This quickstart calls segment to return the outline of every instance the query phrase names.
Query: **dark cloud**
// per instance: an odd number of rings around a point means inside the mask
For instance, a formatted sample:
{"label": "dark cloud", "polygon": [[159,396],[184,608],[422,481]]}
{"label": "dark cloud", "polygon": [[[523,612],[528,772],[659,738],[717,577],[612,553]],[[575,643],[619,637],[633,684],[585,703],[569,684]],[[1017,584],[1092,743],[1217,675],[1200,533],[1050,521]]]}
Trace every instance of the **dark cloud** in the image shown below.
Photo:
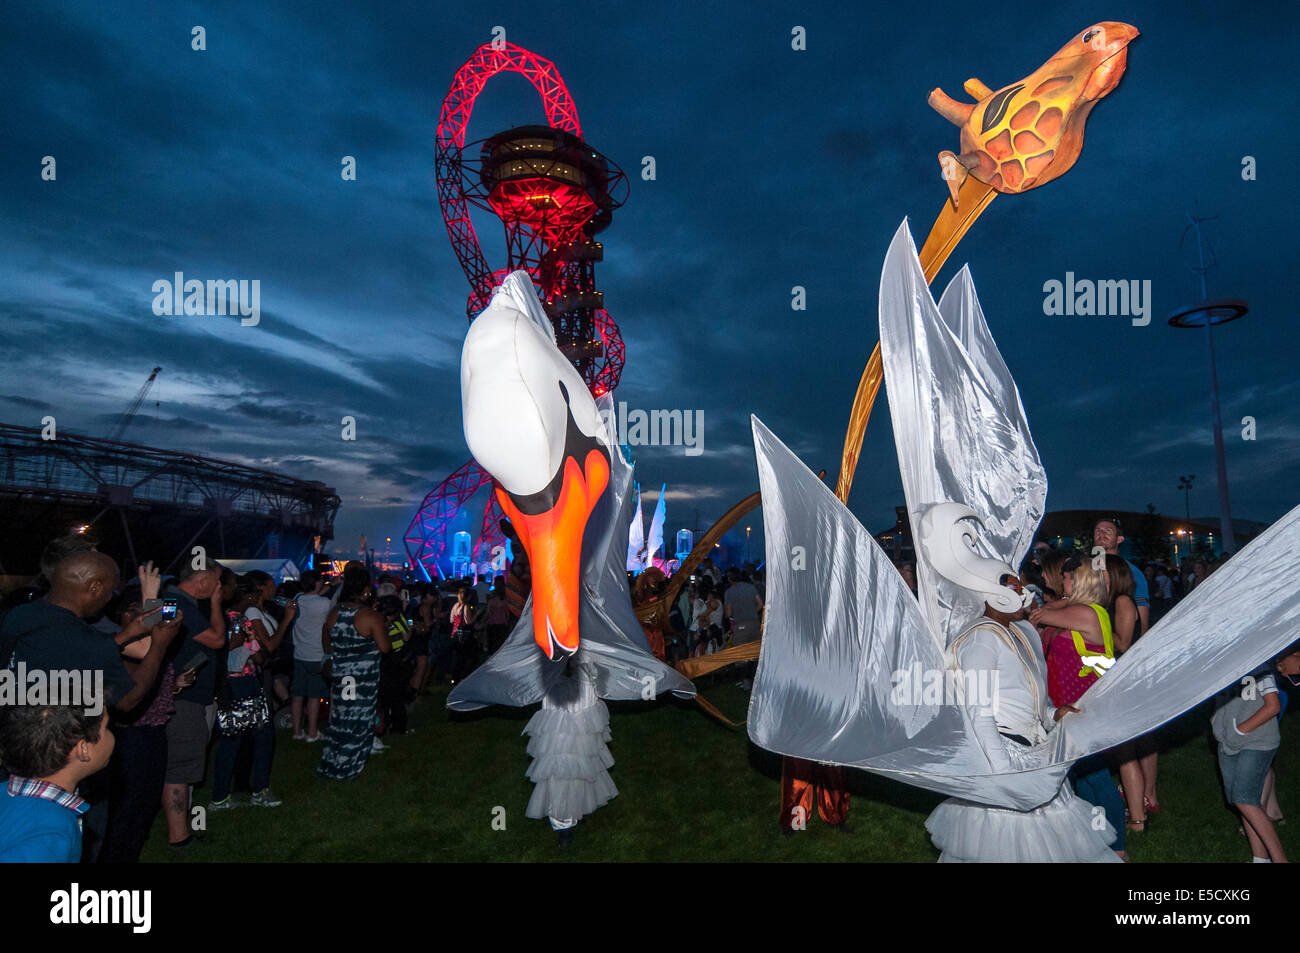
{"label": "dark cloud", "polygon": [[414,489],[421,488],[420,497],[437,482],[469,459],[468,452],[438,445],[412,443],[408,444],[386,438],[375,438],[364,457],[367,472],[371,477]]}
{"label": "dark cloud", "polygon": [[298,410],[246,401],[232,405],[228,410],[250,418],[269,421],[274,423],[292,426],[298,426],[321,423],[321,418],[313,414]]}
{"label": "dark cloud", "polygon": [[14,395],[0,395],[0,400],[9,403],[20,406],[38,410],[52,409],[52,405],[44,401],[26,397]]}
{"label": "dark cloud", "polygon": [[[132,418],[127,428],[127,437],[134,437],[139,431],[151,428],[162,430],[198,433],[219,433],[219,428],[203,422],[181,417],[169,417],[137,412]],[[121,422],[121,414],[97,414],[93,419],[100,425],[98,429],[106,435]]]}
{"label": "dark cloud", "polygon": [[[0,367],[11,412],[52,411],[67,428],[110,428],[156,363],[165,368],[129,435],[212,456],[260,462],[338,487],[340,539],[398,537],[425,491],[468,458],[460,428],[458,364],[467,287],[439,214],[432,156],[436,117],[453,73],[489,35],[473,11],[409,4],[327,3],[310,8],[239,2],[192,11],[149,0],[129,18],[90,4],[27,6],[7,19],[0,45],[10,80],[0,112],[5,215],[0,227]],[[998,87],[1024,77],[1084,24],[1077,9],[1041,9],[1026,23],[968,16],[964,4],[855,10],[823,2],[799,7],[809,49],[790,50],[791,10],[774,2],[664,12],[649,4],[609,3],[595,19],[509,1],[494,14],[516,42],[556,62],[577,102],[586,138],[629,172],[629,199],[605,234],[599,281],[628,346],[620,398],[633,407],[705,411],[705,453],[688,458],[677,448],[636,448],[639,480],[695,492],[704,525],[756,486],[748,417],[756,413],[810,464],[836,472],[853,391],[876,338],[879,266],[897,224],[908,216],[919,244],[946,198],[936,153],[959,146],[959,131],[925,104],[934,85],[957,97],[969,75]],[[1051,480],[1050,507],[1181,508],[1177,474],[1212,471],[1203,338],[1165,326],[1163,315],[1200,294],[1177,249],[1188,204],[1220,216],[1210,294],[1249,297],[1252,314],[1216,333],[1233,502],[1240,516],[1271,520],[1293,505],[1300,446],[1292,391],[1296,332],[1287,318],[1300,288],[1290,259],[1289,178],[1290,143],[1276,105],[1294,100],[1285,72],[1298,21],[1295,8],[1210,3],[1190,11],[1136,1],[1121,14],[1141,29],[1124,82],[1089,118],[1085,151],[1071,174],[1027,195],[1001,197],[976,225],[935,285],[969,261],[990,324],[1017,381]],[[1152,280],[1153,322],[1044,316],[1042,284],[1065,275]],[[152,315],[152,282],[178,271],[199,279],[259,279],[262,320]],[[890,525],[901,491],[883,391],[865,441],[851,504],[869,526]],[[474,108],[469,140],[543,117],[536,95],[521,76],[493,78]],[[493,268],[502,265],[500,226],[477,211],[474,224]],[[194,22],[208,28],[208,51],[189,49]],[[57,157],[58,180],[40,180],[39,157]],[[1242,154],[1257,157],[1259,180],[1240,179]],[[1193,508],[1213,507],[1209,479],[1193,493]],[[357,157],[357,181],[339,178],[341,156]],[[1239,440],[1244,416],[1259,419],[1258,439]],[[355,417],[358,440],[341,440],[342,417]],[[656,158],[656,180],[639,178],[642,156]],[[793,286],[806,289],[807,311],[791,311]],[[697,507],[675,495],[672,516]],[[960,32],[929,28],[961,19]]]}

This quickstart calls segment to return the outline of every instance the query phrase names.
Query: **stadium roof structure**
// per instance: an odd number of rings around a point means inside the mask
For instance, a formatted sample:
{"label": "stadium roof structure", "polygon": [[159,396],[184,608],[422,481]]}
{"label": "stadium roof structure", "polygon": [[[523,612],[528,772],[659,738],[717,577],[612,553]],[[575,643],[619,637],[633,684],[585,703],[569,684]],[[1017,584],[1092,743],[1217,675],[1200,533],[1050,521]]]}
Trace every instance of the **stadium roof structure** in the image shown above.
{"label": "stadium roof structure", "polygon": [[[0,424],[0,520],[10,531],[0,543],[0,563],[30,563],[31,538],[20,542],[14,538],[38,534],[43,541],[73,530],[68,522],[79,519],[75,531],[107,533],[124,546],[133,565],[136,561],[136,542],[149,542],[143,558],[170,558],[173,565],[194,544],[211,536],[209,551],[232,553],[266,546],[266,538],[282,534],[304,541],[319,536],[322,543],[333,537],[333,521],[342,502],[333,489],[318,481],[306,481],[235,462],[59,431],[54,438],[44,439],[42,429]],[[164,557],[161,547],[176,548],[176,539],[188,534],[189,541]],[[121,531],[105,519],[116,510]]]}

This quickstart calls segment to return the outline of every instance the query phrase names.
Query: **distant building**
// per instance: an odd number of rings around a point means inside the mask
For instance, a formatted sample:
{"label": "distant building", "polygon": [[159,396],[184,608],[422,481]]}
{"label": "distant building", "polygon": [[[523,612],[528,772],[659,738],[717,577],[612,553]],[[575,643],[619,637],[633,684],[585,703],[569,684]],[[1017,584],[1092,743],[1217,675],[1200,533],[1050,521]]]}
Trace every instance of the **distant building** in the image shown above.
{"label": "distant building", "polygon": [[[1058,548],[1090,548],[1092,529],[1097,520],[1113,517],[1119,520],[1125,541],[1120,548],[1120,554],[1133,561],[1167,561],[1176,565],[1190,555],[1223,554],[1223,543],[1218,519],[1211,517],[1187,519],[1143,512],[1089,509],[1052,511],[1045,515],[1036,538]],[[1268,524],[1234,518],[1235,552],[1266,529]]]}
{"label": "distant building", "polygon": [[[1190,520],[1142,512],[1090,509],[1052,511],[1044,517],[1035,539],[1063,549],[1089,549],[1092,544],[1092,529],[1097,520],[1111,517],[1119,519],[1125,541],[1120,548],[1120,554],[1135,562],[1148,561],[1179,563],[1189,555],[1222,555],[1223,549],[1218,518],[1204,517]],[[915,562],[915,553],[905,506],[896,507],[896,525],[874,534],[876,541],[895,563]],[[1236,551],[1267,529],[1268,524],[1233,517]]]}

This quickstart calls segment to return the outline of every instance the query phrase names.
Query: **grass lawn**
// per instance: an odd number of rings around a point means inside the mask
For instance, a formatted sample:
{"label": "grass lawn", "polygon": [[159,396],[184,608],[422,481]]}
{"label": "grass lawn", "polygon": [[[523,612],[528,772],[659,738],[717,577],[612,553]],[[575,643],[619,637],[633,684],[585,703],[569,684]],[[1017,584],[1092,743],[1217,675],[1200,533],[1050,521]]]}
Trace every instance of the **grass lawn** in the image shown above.
{"label": "grass lawn", "polygon": [[[668,698],[652,704],[611,704],[613,770],[620,795],[581,824],[571,848],[560,852],[547,823],[523,816],[532,786],[524,775],[529,762],[521,732],[532,710],[496,709],[453,715],[444,708],[447,688],[431,689],[411,715],[415,734],[389,739],[390,751],[374,756],[358,780],[327,782],[313,775],[322,747],[292,741],[287,731],[279,731],[271,788],[285,803],[276,809],[243,808],[209,815],[204,842],[182,853],[168,848],[161,816],[141,859],[154,862],[507,861],[933,861],[937,857],[922,824],[941,797],[864,772],[850,771],[853,834],[842,834],[812,819],[807,831],[783,838],[777,828],[781,759],[751,745],[743,731],[727,729],[693,705]],[[1208,729],[1209,713],[1204,705],[1161,730],[1160,793],[1162,810],[1144,834],[1129,835],[1132,862],[1246,862],[1250,852],[1224,799]],[[1292,796],[1300,787],[1300,726],[1288,715],[1276,764],[1282,809],[1289,817],[1296,812]],[[715,687],[702,686],[709,699],[735,720],[745,712],[749,695],[721,679]],[[506,831],[492,829],[493,808],[505,807]],[[1300,852],[1292,837],[1296,826],[1282,826],[1283,846]],[[208,784],[196,791],[195,804],[208,803]]]}

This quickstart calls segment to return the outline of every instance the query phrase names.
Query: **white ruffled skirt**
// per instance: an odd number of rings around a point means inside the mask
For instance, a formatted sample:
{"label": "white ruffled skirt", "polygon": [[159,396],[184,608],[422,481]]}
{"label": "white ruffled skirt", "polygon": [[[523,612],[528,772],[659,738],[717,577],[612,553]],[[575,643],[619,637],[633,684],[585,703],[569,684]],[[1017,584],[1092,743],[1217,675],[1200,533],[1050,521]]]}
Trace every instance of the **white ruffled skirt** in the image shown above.
{"label": "white ruffled skirt", "polygon": [[[991,807],[962,799],[950,798],[939,805],[926,820],[926,827],[932,841],[941,851],[939,862],[1035,863],[1122,862],[1109,845],[1116,839],[1116,833],[1101,811],[1075,794],[1067,777],[1060,791],[1052,800],[1030,811]],[[1028,762],[1021,746],[1005,742],[1012,763]]]}
{"label": "white ruffled skirt", "polygon": [[611,737],[607,707],[596,693],[594,679],[580,668],[572,678],[563,679],[560,687],[544,698],[542,708],[528,722],[522,734],[530,737],[526,751],[533,760],[526,774],[535,786],[526,810],[526,817],[538,819],[550,818],[572,824],[611,800],[618,792],[607,770],[615,763],[607,744]]}

